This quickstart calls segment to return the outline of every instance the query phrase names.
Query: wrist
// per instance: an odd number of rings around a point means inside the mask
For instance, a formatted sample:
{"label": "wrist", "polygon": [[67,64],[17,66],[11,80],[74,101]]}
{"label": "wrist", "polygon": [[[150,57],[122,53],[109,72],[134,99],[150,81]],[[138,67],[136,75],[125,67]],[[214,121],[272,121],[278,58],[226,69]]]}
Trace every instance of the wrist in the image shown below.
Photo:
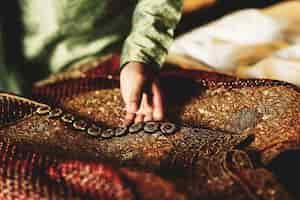
{"label": "wrist", "polygon": [[121,72],[126,71],[135,71],[136,73],[145,75],[149,77],[154,77],[158,75],[159,73],[159,69],[151,64],[141,62],[131,61],[124,65],[124,66],[121,70]]}

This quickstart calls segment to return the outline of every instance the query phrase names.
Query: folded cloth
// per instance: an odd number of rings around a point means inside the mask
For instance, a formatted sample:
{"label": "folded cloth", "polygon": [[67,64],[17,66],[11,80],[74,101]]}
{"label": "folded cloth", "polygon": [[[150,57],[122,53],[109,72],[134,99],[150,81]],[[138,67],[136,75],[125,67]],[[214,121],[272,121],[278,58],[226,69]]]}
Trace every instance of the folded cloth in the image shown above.
{"label": "folded cloth", "polygon": [[299,85],[300,83],[299,77],[300,63],[299,59],[300,49],[300,16],[297,11],[300,6],[300,1],[290,1],[288,2],[279,4],[262,10],[256,9],[247,9],[235,12],[207,25],[196,29],[176,39],[170,51],[172,53],[192,58],[202,64],[201,70],[205,64],[208,69],[244,78],[267,78],[286,81]]}
{"label": "folded cloth", "polygon": [[256,64],[248,66],[242,66],[238,67],[237,72],[237,76],[245,78],[267,78],[272,79],[281,80],[293,83],[299,86],[300,84],[300,44],[298,44],[278,51],[273,54],[273,55],[266,58],[262,60]]}
{"label": "folded cloth", "polygon": [[277,18],[264,14],[260,11],[255,9],[248,9],[239,11],[224,17],[217,21],[197,29],[178,38],[174,43],[170,51],[174,53],[187,55],[216,68],[222,71],[233,70],[238,59],[238,52],[242,50],[245,46],[270,43],[274,41],[284,39],[283,31],[288,26],[288,22],[282,18]]}

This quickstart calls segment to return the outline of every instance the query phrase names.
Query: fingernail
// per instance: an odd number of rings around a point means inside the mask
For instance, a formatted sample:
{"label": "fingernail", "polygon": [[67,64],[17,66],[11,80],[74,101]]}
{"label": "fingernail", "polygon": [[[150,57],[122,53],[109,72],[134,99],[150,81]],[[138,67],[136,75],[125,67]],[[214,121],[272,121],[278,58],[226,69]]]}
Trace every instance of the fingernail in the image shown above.
{"label": "fingernail", "polygon": [[128,126],[132,124],[132,120],[124,120],[122,124],[122,126]]}
{"label": "fingernail", "polygon": [[155,121],[159,121],[163,120],[164,116],[162,112],[154,112],[153,114],[153,118]]}
{"label": "fingernail", "polygon": [[138,112],[137,111],[137,107],[136,103],[130,103],[128,104],[127,104],[126,108],[127,112],[134,113]]}

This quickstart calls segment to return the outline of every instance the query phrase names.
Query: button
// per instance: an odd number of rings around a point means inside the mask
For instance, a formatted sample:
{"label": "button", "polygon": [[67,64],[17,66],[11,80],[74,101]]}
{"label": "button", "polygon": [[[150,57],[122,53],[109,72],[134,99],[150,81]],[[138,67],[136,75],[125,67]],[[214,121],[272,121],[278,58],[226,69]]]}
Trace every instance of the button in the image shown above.
{"label": "button", "polygon": [[61,119],[63,122],[71,124],[75,119],[73,115],[69,114],[64,114],[61,118]]}
{"label": "button", "polygon": [[58,108],[54,108],[56,109],[51,110],[49,114],[49,118],[55,118],[60,117],[63,113],[64,112],[60,109]]}
{"label": "button", "polygon": [[114,130],[112,129],[108,129],[104,130],[101,134],[101,137],[105,139],[108,139],[113,137],[114,135]]}
{"label": "button", "polygon": [[142,130],[143,128],[143,123],[134,123],[136,124],[132,124],[129,128],[129,133],[136,133]]}
{"label": "button", "polygon": [[115,129],[115,136],[120,137],[125,136],[127,133],[128,128],[126,127],[119,127]]}
{"label": "button", "polygon": [[196,135],[199,134],[203,133],[203,130],[199,128],[192,128],[191,131],[191,133]]}
{"label": "button", "polygon": [[85,121],[81,120],[77,121],[76,120],[73,124],[73,128],[76,130],[83,131],[85,131],[87,127],[87,123]]}
{"label": "button", "polygon": [[154,133],[158,131],[159,129],[159,125],[161,125],[157,122],[146,122],[144,126],[144,131],[147,133]]}
{"label": "button", "polygon": [[41,107],[38,107],[36,111],[37,113],[37,114],[41,115],[45,115],[50,113],[51,109],[49,106],[45,106]]}
{"label": "button", "polygon": [[87,134],[91,136],[96,137],[101,135],[101,131],[102,131],[100,127],[99,127],[94,124],[92,126],[87,129]]}
{"label": "button", "polygon": [[168,134],[173,134],[176,130],[177,129],[175,124],[167,122],[166,122],[162,124],[160,128],[160,130],[161,130],[163,134],[170,135]]}

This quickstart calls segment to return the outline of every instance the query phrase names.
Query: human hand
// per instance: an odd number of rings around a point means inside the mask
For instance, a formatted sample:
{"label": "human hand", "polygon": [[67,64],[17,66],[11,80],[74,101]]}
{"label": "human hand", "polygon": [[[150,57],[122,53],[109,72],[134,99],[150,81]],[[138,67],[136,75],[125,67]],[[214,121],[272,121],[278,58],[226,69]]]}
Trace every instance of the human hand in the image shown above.
{"label": "human hand", "polygon": [[153,121],[157,121],[162,120],[164,116],[163,105],[163,100],[162,93],[160,89],[158,80],[154,72],[151,67],[145,64],[137,62],[129,62],[122,70],[120,76],[120,87],[122,96],[125,103],[126,115],[124,119],[124,124],[127,125],[134,122],[136,123],[140,122]]}

